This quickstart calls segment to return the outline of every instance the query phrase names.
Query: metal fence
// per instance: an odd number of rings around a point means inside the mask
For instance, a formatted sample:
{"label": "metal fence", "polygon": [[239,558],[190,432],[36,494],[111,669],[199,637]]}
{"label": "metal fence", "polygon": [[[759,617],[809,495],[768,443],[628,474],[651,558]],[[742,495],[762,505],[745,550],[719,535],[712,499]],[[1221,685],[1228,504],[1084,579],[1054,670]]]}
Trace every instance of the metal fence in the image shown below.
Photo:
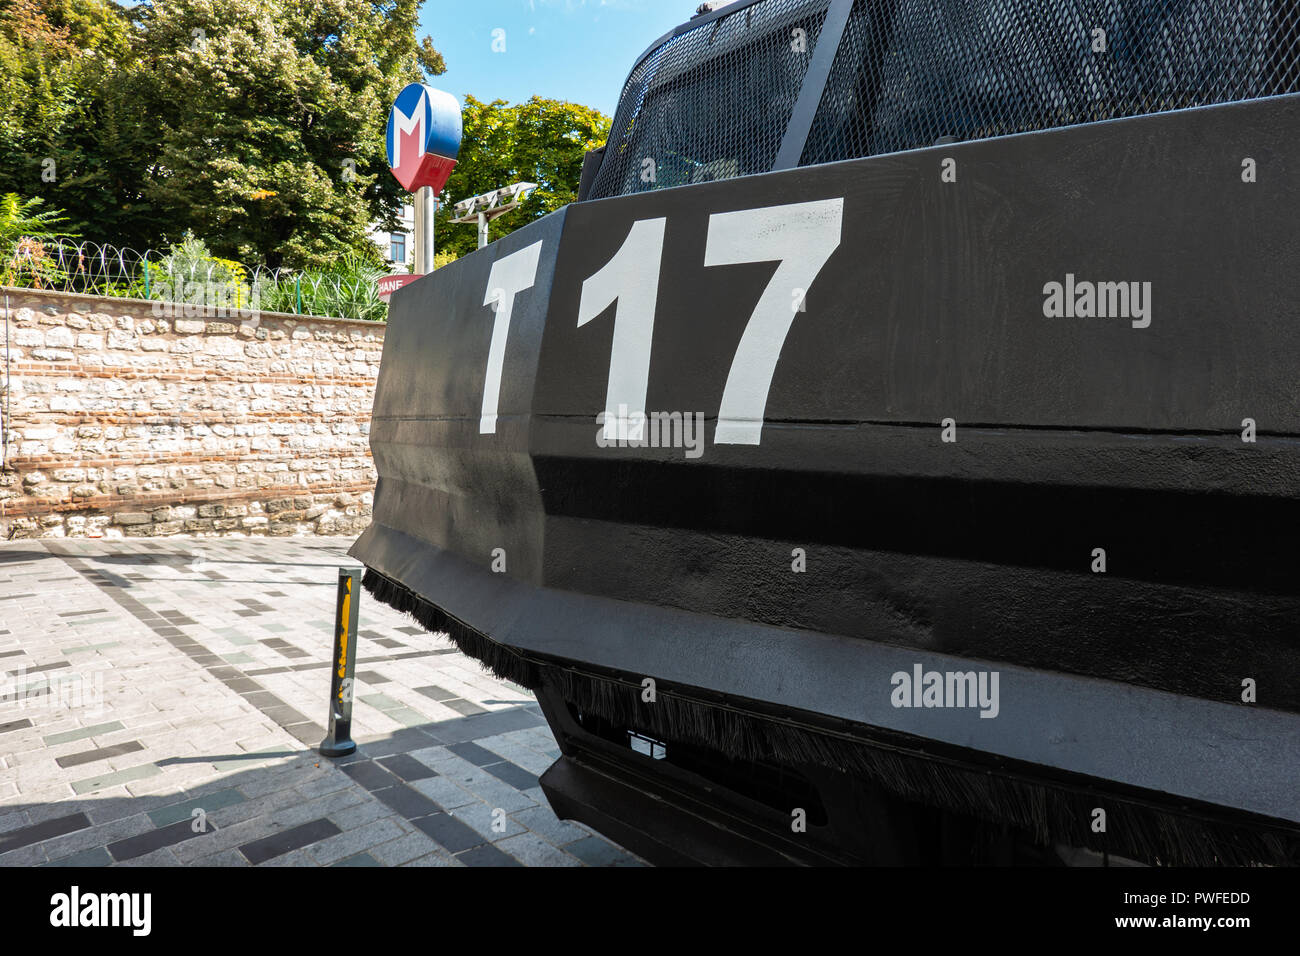
{"label": "metal fence", "polygon": [[24,237],[7,249],[0,264],[0,285],[73,293],[163,301],[219,314],[223,310],[249,312],[279,312],[312,316],[381,321],[387,318],[387,304],[379,299],[375,280],[385,273],[379,269],[342,272],[256,268],[249,269],[236,262],[213,257],[188,257],[178,252],[160,253],[91,242],[44,242]]}

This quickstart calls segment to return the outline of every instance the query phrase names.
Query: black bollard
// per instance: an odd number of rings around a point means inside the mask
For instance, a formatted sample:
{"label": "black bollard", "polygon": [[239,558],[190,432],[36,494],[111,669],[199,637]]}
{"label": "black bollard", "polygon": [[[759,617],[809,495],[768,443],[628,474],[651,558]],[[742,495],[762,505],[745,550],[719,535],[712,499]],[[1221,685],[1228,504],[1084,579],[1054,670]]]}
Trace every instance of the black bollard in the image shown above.
{"label": "black bollard", "polygon": [[326,757],[338,757],[353,753],[357,745],[350,737],[357,636],[360,569],[339,568],[331,679],[330,708],[327,735],[319,747],[319,752]]}

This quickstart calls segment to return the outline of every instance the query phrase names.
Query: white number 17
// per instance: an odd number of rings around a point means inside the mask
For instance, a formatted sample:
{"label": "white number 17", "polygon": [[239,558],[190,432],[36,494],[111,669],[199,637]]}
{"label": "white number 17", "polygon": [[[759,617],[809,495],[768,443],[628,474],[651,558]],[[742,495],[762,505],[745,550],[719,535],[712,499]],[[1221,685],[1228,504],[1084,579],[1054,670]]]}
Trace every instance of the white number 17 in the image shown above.
{"label": "white number 17", "polygon": [[[759,444],[768,396],[778,358],[804,294],[840,243],[843,198],[823,200],[710,215],[704,265],[708,267],[770,261],[780,262],[757,303],[740,340],[724,388],[714,440],[719,444]],[[577,325],[583,326],[617,301],[604,422],[606,438],[639,440],[648,387],[650,355],[665,228],[664,218],[636,221],[615,257],[582,285]]]}

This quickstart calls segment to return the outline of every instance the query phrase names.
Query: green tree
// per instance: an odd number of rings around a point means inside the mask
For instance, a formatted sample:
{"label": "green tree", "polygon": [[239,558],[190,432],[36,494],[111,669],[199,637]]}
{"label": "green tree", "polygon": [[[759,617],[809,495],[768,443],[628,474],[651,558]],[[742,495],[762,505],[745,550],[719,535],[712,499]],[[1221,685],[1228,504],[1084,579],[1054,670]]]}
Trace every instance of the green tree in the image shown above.
{"label": "green tree", "polygon": [[537,182],[538,187],[518,209],[491,222],[488,237],[494,240],[577,199],[584,154],[607,141],[611,121],[606,115],[585,106],[537,97],[513,106],[500,99],[486,104],[468,95],[463,110],[464,133],[458,163],[441,198],[435,234],[438,250],[464,255],[477,248],[477,227],[447,221],[454,217],[453,202],[520,181]]}
{"label": "green tree", "polygon": [[[146,0],[128,9],[110,0],[0,0],[0,192],[37,195],[66,210],[70,226],[91,239],[144,248],[165,248],[191,231],[205,240],[217,256],[274,266],[321,267],[348,253],[377,262],[379,249],[366,237],[371,222],[397,229],[400,207],[411,200],[387,170],[383,135],[389,108],[401,86],[442,74],[447,66],[429,38],[416,39],[420,0]],[[523,179],[541,186],[519,209],[491,224],[494,239],[575,199],[584,153],[607,140],[610,120],[593,109],[538,97],[517,105],[466,98],[461,160],[442,198],[454,201]],[[459,256],[476,248],[475,228],[448,224],[449,205],[439,212],[439,250]]]}
{"label": "green tree", "polygon": [[[157,147],[157,124],[151,120],[136,78],[132,23],[128,12],[109,0],[16,0],[14,5],[24,16],[26,40],[41,34],[40,21],[48,22],[65,42],[57,45],[28,42],[20,45],[29,78],[43,71],[63,79],[56,98],[60,110],[37,109],[51,117],[45,120],[21,114],[16,128],[39,135],[39,143],[0,134],[0,152],[8,145],[18,150],[11,171],[28,191],[34,182],[45,197],[66,207],[78,230],[97,240],[139,244],[144,237],[156,234],[157,214],[144,199],[144,188]],[[35,104],[42,103],[39,84],[28,83]]]}
{"label": "green tree", "polygon": [[143,74],[162,129],[156,169],[145,191],[146,197],[174,221],[208,238],[217,253],[241,259],[303,267],[324,265],[345,251],[378,259],[378,250],[365,234],[372,220],[393,220],[404,195],[385,167],[384,132],[389,105],[402,86],[443,65],[413,39],[421,0],[394,0],[386,5],[360,0],[167,0],[144,17],[139,49]]}
{"label": "green tree", "polygon": [[[405,195],[386,169],[384,131],[389,105],[402,85],[442,73],[446,66],[429,38],[415,40],[421,0],[146,0],[128,10],[109,0],[0,0],[0,190],[41,195],[67,209],[72,222],[88,236],[136,246],[164,247],[190,230],[206,238],[217,255],[299,267],[322,265],[347,252],[377,259],[378,251],[365,235],[375,220],[393,225]],[[52,158],[57,177],[41,178]]]}
{"label": "green tree", "polygon": [[66,177],[64,143],[82,133],[87,123],[89,109],[114,61],[129,50],[129,24],[119,8],[105,0],[0,0],[0,190],[29,195],[38,192],[50,199]]}

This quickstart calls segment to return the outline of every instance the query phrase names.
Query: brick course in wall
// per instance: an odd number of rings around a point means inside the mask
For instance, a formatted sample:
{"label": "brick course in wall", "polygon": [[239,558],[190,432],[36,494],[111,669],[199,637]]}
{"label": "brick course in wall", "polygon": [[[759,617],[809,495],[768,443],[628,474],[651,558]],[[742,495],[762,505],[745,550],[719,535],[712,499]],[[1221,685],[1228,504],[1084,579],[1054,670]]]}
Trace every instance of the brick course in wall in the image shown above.
{"label": "brick course in wall", "polygon": [[355,534],[367,527],[376,478],[368,444],[369,423],[384,334],[383,324],[267,313],[255,316],[205,317],[196,309],[135,300],[3,289],[8,301],[6,340],[0,329],[0,413],[7,445],[0,473],[0,537]]}

